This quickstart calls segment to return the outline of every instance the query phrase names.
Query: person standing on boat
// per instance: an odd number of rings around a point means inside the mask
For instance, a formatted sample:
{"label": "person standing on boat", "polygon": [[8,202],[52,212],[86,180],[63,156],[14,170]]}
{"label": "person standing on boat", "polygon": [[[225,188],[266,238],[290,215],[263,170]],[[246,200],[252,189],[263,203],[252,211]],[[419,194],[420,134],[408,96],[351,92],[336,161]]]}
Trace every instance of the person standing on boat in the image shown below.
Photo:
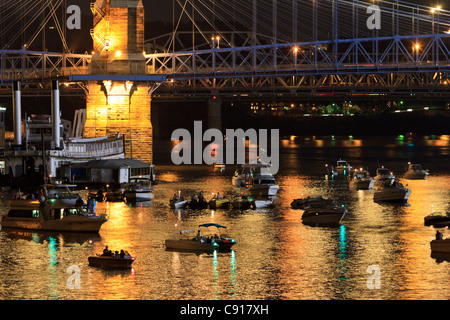
{"label": "person standing on boat", "polygon": [[218,192],[217,197],[217,199],[222,199],[222,195]]}

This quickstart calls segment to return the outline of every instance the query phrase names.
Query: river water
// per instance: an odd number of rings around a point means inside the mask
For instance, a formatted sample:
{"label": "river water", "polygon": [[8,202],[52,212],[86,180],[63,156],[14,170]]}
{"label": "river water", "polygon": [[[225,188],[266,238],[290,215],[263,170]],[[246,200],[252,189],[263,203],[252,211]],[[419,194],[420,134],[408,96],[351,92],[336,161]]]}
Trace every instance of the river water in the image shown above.
{"label": "river water", "polygon": [[[83,235],[1,230],[0,235],[0,299],[64,299],[87,300],[103,299],[156,300],[266,300],[395,299],[450,299],[450,265],[449,258],[431,256],[430,241],[434,239],[436,229],[424,226],[423,218],[433,210],[443,212],[450,201],[450,136],[407,138],[394,137],[362,139],[354,138],[300,138],[281,141],[280,170],[276,177],[280,187],[275,209],[238,211],[228,210],[174,211],[169,208],[169,198],[179,191],[186,196],[202,191],[209,198],[212,193],[228,194],[238,192],[230,183],[235,166],[228,166],[224,172],[217,172],[207,166],[173,166],[167,163],[157,166],[158,184],[154,186],[155,201],[135,205],[124,203],[102,203],[97,206],[108,211],[110,220],[104,224],[98,235]],[[408,161],[420,163],[431,172],[427,180],[401,180],[413,191],[407,205],[377,204],[373,202],[373,191],[350,191],[344,177],[329,178],[325,176],[324,163],[332,164],[342,157],[356,167],[368,168],[373,176],[377,166],[383,165],[398,174],[403,173]],[[190,253],[167,251],[163,242],[185,229],[197,230],[198,225],[211,222],[223,224],[237,241],[231,252],[207,253]],[[289,208],[291,200],[309,195],[331,197],[349,210],[340,227],[318,227],[304,225],[301,220],[302,211]],[[88,266],[88,257],[100,253],[106,245],[113,250],[126,249],[136,258],[133,269],[124,271],[106,271]],[[80,269],[80,289],[71,289],[68,285],[74,265]],[[373,268],[379,271],[379,290],[367,285]],[[7,207],[2,204],[1,214],[7,214]],[[449,238],[449,229],[440,229]]]}

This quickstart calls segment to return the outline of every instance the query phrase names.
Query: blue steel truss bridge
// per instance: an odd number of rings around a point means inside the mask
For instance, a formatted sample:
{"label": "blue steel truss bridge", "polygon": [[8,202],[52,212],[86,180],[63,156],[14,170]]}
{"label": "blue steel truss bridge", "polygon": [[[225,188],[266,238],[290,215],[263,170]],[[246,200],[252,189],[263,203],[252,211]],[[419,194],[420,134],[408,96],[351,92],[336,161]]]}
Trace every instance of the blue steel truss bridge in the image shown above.
{"label": "blue steel truss bridge", "polygon": [[[450,12],[439,6],[432,7],[400,1],[316,0],[174,0],[172,31],[147,39],[145,52],[146,68],[129,74],[118,74],[114,69],[92,67],[93,53],[73,53],[67,44],[64,15],[61,19],[56,13],[64,7],[64,0],[34,0],[22,2],[37,3],[46,11],[27,12],[27,23],[12,17],[15,10],[9,0],[0,5],[1,19],[4,27],[0,33],[3,48],[0,52],[0,92],[10,95],[11,82],[20,81],[24,86],[24,94],[38,95],[49,88],[50,80],[59,79],[63,84],[63,94],[82,94],[89,90],[85,81],[115,77],[148,83],[149,92],[154,99],[193,98],[219,96],[229,99],[252,97],[290,97],[342,95],[356,97],[379,96],[415,96],[447,99],[450,86]],[[37,42],[48,21],[54,21],[62,44],[61,52],[44,51]],[[33,28],[32,21],[40,21],[30,39],[24,39],[25,29]],[[22,29],[11,37],[6,34],[20,25]],[[97,10],[94,2],[90,10]],[[92,38],[100,36],[91,32]]]}

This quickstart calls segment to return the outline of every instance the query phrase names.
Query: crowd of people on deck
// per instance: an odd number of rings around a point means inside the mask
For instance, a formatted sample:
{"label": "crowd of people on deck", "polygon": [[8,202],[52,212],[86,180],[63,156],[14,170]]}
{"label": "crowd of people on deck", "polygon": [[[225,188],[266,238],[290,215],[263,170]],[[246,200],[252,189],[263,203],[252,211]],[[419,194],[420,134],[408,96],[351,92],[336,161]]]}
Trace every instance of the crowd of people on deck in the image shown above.
{"label": "crowd of people on deck", "polygon": [[126,256],[124,255],[128,255],[129,254],[124,251],[125,250],[115,251],[113,254],[112,251],[108,249],[108,247],[107,245],[103,251],[103,254],[101,256],[105,257],[122,258],[122,259]]}

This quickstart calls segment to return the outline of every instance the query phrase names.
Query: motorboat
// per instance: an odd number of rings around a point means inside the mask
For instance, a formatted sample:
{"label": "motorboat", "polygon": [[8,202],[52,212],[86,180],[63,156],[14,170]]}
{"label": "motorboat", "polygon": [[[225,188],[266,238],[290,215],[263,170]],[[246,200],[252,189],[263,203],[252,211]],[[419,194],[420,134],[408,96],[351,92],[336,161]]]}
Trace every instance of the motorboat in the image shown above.
{"label": "motorboat", "polygon": [[203,238],[212,240],[217,243],[220,249],[231,249],[232,246],[236,244],[236,240],[230,237],[228,233],[227,227],[219,224],[213,223],[208,223],[199,225],[200,230],[200,234]]}
{"label": "motorboat", "polygon": [[291,207],[295,209],[299,209],[314,208],[326,206],[331,205],[333,204],[333,200],[324,198],[321,196],[314,197],[308,196],[309,197],[299,199],[295,199],[291,204]]}
{"label": "motorboat", "polygon": [[169,239],[165,240],[165,245],[168,250],[175,250],[198,251],[213,251],[219,249],[219,245],[216,241],[209,239],[203,238],[198,232],[197,236],[193,230],[181,230],[179,239]]}
{"label": "motorboat", "polygon": [[189,202],[188,200],[187,207],[189,207],[191,209],[197,209],[199,210],[208,208],[208,202],[202,197],[204,196],[199,197],[193,196]]}
{"label": "motorboat", "polygon": [[58,202],[53,203],[50,199],[43,202],[35,200],[15,200],[10,202],[10,209],[7,215],[2,217],[1,222],[2,229],[7,228],[33,230],[46,231],[71,232],[75,232],[98,233],[103,223],[108,222],[108,217],[105,213],[98,215],[88,211],[85,207],[65,206]]}
{"label": "motorboat", "polygon": [[406,179],[411,179],[409,180],[418,179],[425,179],[429,174],[429,170],[424,170],[420,164],[416,164],[408,163],[408,167],[403,177]]}
{"label": "motorboat", "polygon": [[226,198],[219,198],[215,197],[211,199],[208,204],[210,209],[228,209],[230,205],[230,200]]}
{"label": "motorboat", "polygon": [[425,226],[443,227],[450,226],[450,212],[443,213],[441,212],[434,212],[424,217],[424,222]]}
{"label": "motorboat", "polygon": [[347,161],[340,159],[339,161],[338,159],[335,169],[336,171],[340,172],[344,171],[349,172],[351,171],[352,167]]}
{"label": "motorboat", "polygon": [[385,180],[377,189],[374,193],[374,202],[396,202],[407,203],[408,199],[411,194],[411,190],[403,186],[403,184],[397,179],[391,179],[389,180]]}
{"label": "motorboat", "polygon": [[153,200],[154,196],[152,192],[151,183],[151,179],[138,178],[134,178],[136,179],[131,179],[129,183],[123,185],[125,199],[129,202],[148,201]]}
{"label": "motorboat", "polygon": [[385,182],[383,181],[395,179],[395,175],[389,169],[382,167],[377,169],[376,172],[375,181],[376,179],[375,186],[378,187]]}
{"label": "motorboat", "polygon": [[94,256],[88,257],[89,266],[107,269],[128,269],[132,268],[132,265],[135,260],[135,257],[133,257],[126,251],[124,251],[123,255],[117,254],[105,254]]}
{"label": "motorboat", "polygon": [[248,197],[249,196],[241,195],[240,195],[233,198],[232,197],[231,204],[233,208],[233,209],[240,210],[247,210],[251,208],[251,203]]}
{"label": "motorboat", "polygon": [[309,208],[305,210],[302,216],[302,222],[306,224],[340,224],[342,220],[346,215],[347,211],[344,207],[330,206],[322,206],[324,207],[313,208]]}
{"label": "motorboat", "polygon": [[430,245],[432,253],[437,253],[450,254],[450,238],[446,239],[436,239],[431,241]]}
{"label": "motorboat", "polygon": [[77,187],[76,185],[66,184],[46,184],[41,186],[43,190],[44,196],[47,200],[50,200],[60,205],[67,206],[74,206],[76,202],[81,196],[77,193],[72,191]]}
{"label": "motorboat", "polygon": [[251,199],[251,205],[253,209],[266,209],[274,207],[274,201],[272,198],[269,198],[265,199]]}
{"label": "motorboat", "polygon": [[236,171],[232,179],[232,185],[238,187],[246,187],[250,188],[248,193],[253,196],[274,196],[278,192],[279,188],[272,173],[270,171],[271,165],[262,163],[256,163],[254,164],[247,164],[242,166],[241,169]]}
{"label": "motorboat", "polygon": [[376,180],[371,177],[368,171],[361,169],[360,170],[356,170],[351,173],[350,181],[349,184],[349,188],[353,190],[368,190],[373,188],[375,184]]}
{"label": "motorboat", "polygon": [[169,202],[170,207],[173,209],[185,209],[187,207],[188,203],[188,201],[183,199],[179,199],[175,200],[176,199],[171,199]]}

